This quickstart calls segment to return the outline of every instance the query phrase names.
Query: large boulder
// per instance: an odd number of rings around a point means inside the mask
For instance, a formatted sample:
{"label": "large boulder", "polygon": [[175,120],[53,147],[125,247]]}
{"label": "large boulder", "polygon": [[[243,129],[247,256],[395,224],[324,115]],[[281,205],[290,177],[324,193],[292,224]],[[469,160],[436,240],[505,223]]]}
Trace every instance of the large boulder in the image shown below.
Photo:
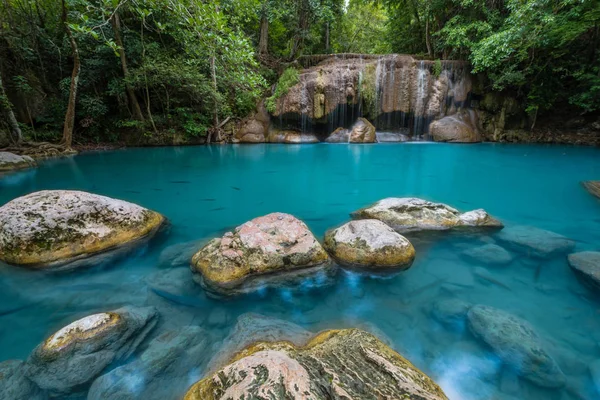
{"label": "large boulder", "polygon": [[554,360],[548,353],[542,340],[531,325],[526,321],[506,312],[487,306],[478,305],[472,307],[468,312],[469,328],[474,335],[490,346],[502,361],[509,366],[521,376],[542,387],[557,388],[565,386],[565,376]]}
{"label": "large boulder", "polygon": [[359,118],[352,127],[349,133],[349,143],[374,143],[377,141],[376,136],[376,129],[367,119],[363,118]]}
{"label": "large boulder", "polygon": [[208,371],[213,372],[222,367],[236,354],[256,342],[273,342],[284,341],[289,342],[297,346],[302,346],[306,344],[314,334],[297,325],[290,322],[254,313],[247,313],[238,317],[236,325],[225,339],[211,360],[208,367]]}
{"label": "large boulder", "polygon": [[446,230],[456,228],[502,228],[503,224],[481,209],[472,211],[462,214],[457,210],[444,204],[432,202],[416,198],[386,198],[362,209],[356,211],[351,214],[354,219],[377,219],[388,225],[400,233],[405,232],[435,230]]}
{"label": "large boulder", "polygon": [[8,152],[0,151],[0,173],[4,172],[25,169],[37,166],[36,163],[32,158],[28,156],[21,156]]}
{"label": "large boulder", "polygon": [[36,347],[29,357],[25,371],[27,377],[54,396],[68,395],[82,391],[108,366],[116,362],[127,359],[155,326],[158,317],[155,308],[141,308],[125,307],[114,311],[96,314],[85,317],[62,328]]}
{"label": "large boulder", "polygon": [[435,142],[469,143],[481,142],[482,140],[477,128],[477,123],[475,113],[471,110],[464,110],[452,115],[448,116],[432,122],[429,127],[429,133]]}
{"label": "large boulder", "polygon": [[441,400],[447,398],[438,385],[404,358],[367,332],[355,329],[326,331],[316,336],[304,347],[297,347],[288,342],[265,343],[259,342],[247,348],[236,356],[231,363],[215,373],[210,374],[193,386],[185,396],[185,400],[220,400],[246,398],[266,398],[274,400],[295,399],[325,399],[336,398],[359,399],[385,399]]}
{"label": "large boulder", "polygon": [[189,374],[208,354],[209,334],[198,326],[186,326],[174,331],[167,331],[150,342],[145,350],[133,361],[125,365],[112,370],[96,379],[89,390],[87,400],[120,400],[181,398],[189,386]]}
{"label": "large boulder", "polygon": [[250,119],[244,122],[238,134],[239,140],[242,143],[264,143],[266,140],[266,134],[267,130],[263,123],[255,119]]}
{"label": "large boulder", "polygon": [[273,213],[249,221],[238,227],[232,232],[227,232],[222,238],[214,239],[196,253],[192,259],[192,268],[196,281],[213,294],[230,295],[249,292],[265,284],[273,284],[291,276],[301,277],[310,275],[317,271],[331,268],[330,260],[325,250],[303,222],[291,215],[282,213]]}
{"label": "large boulder", "polygon": [[594,288],[600,290],[600,252],[587,251],[571,254],[568,257],[568,263],[575,273],[587,284]]}
{"label": "large boulder", "polygon": [[504,229],[495,236],[498,241],[517,251],[533,257],[542,258],[550,257],[571,252],[575,246],[575,242],[563,236],[553,232],[529,226],[515,226]]}
{"label": "large boulder", "polygon": [[0,362],[0,399],[13,400],[44,400],[48,398],[47,394],[43,391],[28,378],[24,375],[24,362],[20,360],[7,360],[9,361]]}
{"label": "large boulder", "polygon": [[598,198],[600,198],[600,181],[585,181],[581,183],[588,191],[590,193],[594,196]]}
{"label": "large boulder", "polygon": [[97,254],[118,248],[129,247],[154,234],[165,220],[163,216],[155,212],[131,203],[85,192],[61,190],[51,190],[36,192],[13,200],[0,208],[0,260],[10,264],[25,266],[37,269],[63,269],[74,268],[82,264],[80,261]]}
{"label": "large boulder", "polygon": [[410,268],[415,258],[415,249],[407,239],[379,220],[366,219],[349,222],[338,228],[330,230],[325,234],[324,246],[330,254],[339,264],[353,268],[376,270],[404,270]]}

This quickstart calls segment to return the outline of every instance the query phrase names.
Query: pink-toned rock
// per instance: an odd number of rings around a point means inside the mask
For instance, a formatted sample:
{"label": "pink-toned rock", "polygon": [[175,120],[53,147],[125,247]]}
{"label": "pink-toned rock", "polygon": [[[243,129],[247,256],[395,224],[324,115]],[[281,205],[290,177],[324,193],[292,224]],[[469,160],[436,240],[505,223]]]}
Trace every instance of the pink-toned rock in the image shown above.
{"label": "pink-toned rock", "polygon": [[196,253],[192,259],[192,268],[197,282],[210,292],[222,295],[228,295],[249,292],[264,284],[270,284],[282,275],[304,276],[330,266],[330,260],[326,252],[304,223],[291,215],[282,213],[273,213],[248,221],[231,232],[226,233],[222,238],[214,239]]}

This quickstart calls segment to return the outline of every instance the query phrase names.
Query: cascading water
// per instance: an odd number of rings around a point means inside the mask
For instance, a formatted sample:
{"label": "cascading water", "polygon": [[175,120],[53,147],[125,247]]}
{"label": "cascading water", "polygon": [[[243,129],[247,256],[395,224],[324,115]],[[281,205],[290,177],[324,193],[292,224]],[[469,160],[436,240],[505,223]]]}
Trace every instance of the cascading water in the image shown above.
{"label": "cascading water", "polygon": [[424,133],[425,129],[424,123],[426,119],[426,104],[428,92],[427,90],[428,86],[428,70],[426,69],[424,61],[420,61],[417,72],[416,92],[415,101],[415,105],[413,113],[413,127],[412,132],[413,136],[418,136]]}

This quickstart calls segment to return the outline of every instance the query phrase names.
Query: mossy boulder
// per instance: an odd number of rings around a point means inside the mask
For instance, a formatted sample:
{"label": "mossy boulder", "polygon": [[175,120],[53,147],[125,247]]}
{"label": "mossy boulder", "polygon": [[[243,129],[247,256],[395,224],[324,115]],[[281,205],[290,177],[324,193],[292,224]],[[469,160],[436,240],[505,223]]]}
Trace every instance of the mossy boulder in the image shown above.
{"label": "mossy boulder", "polygon": [[415,249],[407,239],[379,220],[367,219],[349,222],[338,228],[330,230],[325,234],[324,246],[335,260],[341,265],[353,268],[388,271],[393,270],[404,270],[410,268],[415,258]]}
{"label": "mossy boulder", "polygon": [[56,397],[82,392],[108,365],[127,359],[135,350],[156,324],[158,316],[154,307],[143,308],[125,307],[118,310],[91,315],[78,320],[57,331],[35,348],[26,362],[25,373],[37,386]]}
{"label": "mossy boulder", "polygon": [[103,252],[134,244],[153,235],[166,219],[160,214],[131,203],[85,192],[60,190],[36,192],[13,200],[0,208],[0,260],[10,264],[24,266],[36,269],[69,269],[81,265],[78,261]]}
{"label": "mossy boulder", "polygon": [[416,231],[435,231],[459,228],[493,228],[498,229],[503,227],[502,223],[488,214],[485,210],[481,209],[471,211],[462,214],[457,210],[445,204],[432,202],[417,198],[386,198],[366,207],[356,211],[350,215],[355,219],[377,219],[388,225],[400,233]]}
{"label": "mossy boulder", "polygon": [[249,292],[265,285],[278,285],[290,278],[300,278],[332,267],[327,253],[305,224],[292,215],[281,213],[273,213],[249,221],[238,227],[232,232],[227,232],[222,238],[214,239],[196,253],[192,259],[192,270],[196,280],[210,293],[218,295],[232,295]]}
{"label": "mossy boulder", "polygon": [[361,399],[386,399],[443,400],[448,398],[436,383],[404,358],[369,333],[356,329],[326,331],[317,335],[305,347],[297,347],[288,342],[265,343],[259,342],[238,353],[230,363],[215,373],[207,376],[192,387],[185,396],[185,400],[220,400],[246,398],[269,399],[275,400],[300,399],[322,400],[334,398]]}
{"label": "mossy boulder", "polygon": [[8,152],[4,152],[0,151],[0,173],[24,169],[31,168],[36,166],[36,162],[32,158],[28,156],[22,156],[18,155]]}

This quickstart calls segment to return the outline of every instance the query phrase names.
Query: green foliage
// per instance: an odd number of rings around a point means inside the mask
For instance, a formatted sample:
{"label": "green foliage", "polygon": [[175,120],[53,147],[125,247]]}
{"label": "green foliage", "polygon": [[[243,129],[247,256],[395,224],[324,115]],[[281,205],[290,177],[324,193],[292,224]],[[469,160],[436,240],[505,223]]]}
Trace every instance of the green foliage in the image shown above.
{"label": "green foliage", "polygon": [[386,39],[388,18],[384,8],[377,2],[373,3],[360,0],[350,0],[346,11],[336,26],[332,36],[333,48],[334,52],[341,53],[386,54],[391,52],[391,48],[390,44]]}
{"label": "green foliage", "polygon": [[433,65],[433,74],[435,77],[439,77],[442,72],[442,64],[440,59],[436,59]]}
{"label": "green foliage", "polygon": [[289,66],[282,74],[277,84],[273,95],[266,99],[266,107],[269,113],[274,114],[276,111],[277,100],[281,97],[288,93],[289,89],[295,85],[299,83],[300,79],[298,70]]}

